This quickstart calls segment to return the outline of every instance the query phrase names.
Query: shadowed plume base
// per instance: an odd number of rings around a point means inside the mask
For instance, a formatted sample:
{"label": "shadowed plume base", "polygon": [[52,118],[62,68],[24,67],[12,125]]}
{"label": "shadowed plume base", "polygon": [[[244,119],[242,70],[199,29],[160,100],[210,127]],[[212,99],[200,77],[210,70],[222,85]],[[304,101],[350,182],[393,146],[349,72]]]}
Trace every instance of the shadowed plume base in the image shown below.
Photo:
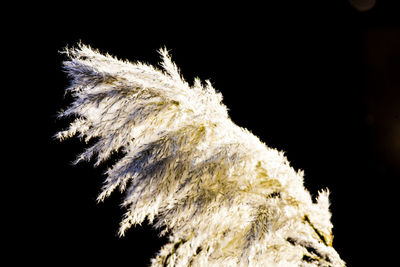
{"label": "shadowed plume base", "polygon": [[94,139],[94,143],[77,158],[76,162],[93,159],[98,166],[118,150],[123,156],[105,172],[106,179],[98,200],[102,201],[117,188],[126,195],[123,201],[126,212],[120,226],[120,235],[124,235],[128,228],[147,219],[169,237],[169,241],[151,261],[152,266],[345,266],[332,245],[332,229],[328,190],[321,191],[315,203],[303,184],[303,173],[295,171],[290,165],[283,153],[268,147],[249,131],[234,124],[228,116],[227,109],[222,103],[222,95],[215,90],[209,81],[203,82],[197,79],[190,86],[181,76],[177,67],[171,60],[166,49],[159,50],[162,58],[161,70],[139,62],[133,63],[122,61],[108,55],[103,55],[87,46],[80,44],[75,48],[66,49],[65,53],[69,59],[64,62],[64,68],[71,80],[71,85],[67,90],[73,97],[73,104],[60,113],[58,117],[72,117],[73,121],[67,129],[58,133],[57,137],[61,139],[77,136],[86,141]]}

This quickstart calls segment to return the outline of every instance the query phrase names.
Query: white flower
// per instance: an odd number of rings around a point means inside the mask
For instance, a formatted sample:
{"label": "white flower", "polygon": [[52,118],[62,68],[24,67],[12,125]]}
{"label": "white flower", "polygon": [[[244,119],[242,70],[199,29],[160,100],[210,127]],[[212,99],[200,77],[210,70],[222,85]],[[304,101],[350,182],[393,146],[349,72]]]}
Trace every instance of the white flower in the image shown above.
{"label": "white flower", "polygon": [[197,78],[192,86],[184,81],[165,49],[160,49],[163,71],[142,63],[131,63],[101,54],[87,46],[79,44],[78,48],[65,50],[69,60],[63,64],[72,82],[68,90],[74,97],[74,102],[60,117],[74,115],[76,119],[67,130],[57,134],[60,139],[77,135],[87,141],[94,138],[96,142],[78,157],[77,161],[95,158],[97,165],[106,160],[116,151],[123,151],[123,157],[108,170],[102,193],[97,197],[100,202],[118,188],[126,194],[123,204],[127,210],[120,227],[121,236],[133,224],[140,224],[146,219],[169,235],[169,241],[152,261],[153,266],[283,266],[345,266],[343,262],[333,248],[329,207],[328,191],[321,192],[315,204],[303,184],[303,173],[295,171],[281,152],[268,147],[249,131],[234,124],[228,116],[226,107],[221,103],[222,95],[216,92],[208,80],[204,85]]}

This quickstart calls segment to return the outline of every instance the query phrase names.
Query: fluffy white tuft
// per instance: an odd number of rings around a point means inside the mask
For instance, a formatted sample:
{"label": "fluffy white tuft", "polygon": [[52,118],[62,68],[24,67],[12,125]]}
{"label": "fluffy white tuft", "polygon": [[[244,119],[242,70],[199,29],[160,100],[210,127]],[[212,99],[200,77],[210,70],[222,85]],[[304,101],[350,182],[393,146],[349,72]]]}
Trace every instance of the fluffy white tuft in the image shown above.
{"label": "fluffy white tuft", "polygon": [[247,130],[235,125],[228,116],[226,107],[221,103],[222,95],[216,92],[209,81],[203,83],[197,78],[192,86],[183,80],[176,66],[171,60],[165,48],[160,51],[163,71],[139,62],[133,63],[118,60],[108,55],[103,55],[87,46],[81,44],[76,48],[65,50],[69,59],[64,62],[64,67],[72,81],[67,91],[73,95],[74,100],[71,106],[59,115],[76,117],[68,129],[57,134],[58,138],[62,139],[77,135],[87,141],[95,139],[95,143],[80,155],[76,162],[95,158],[95,166],[109,158],[113,152],[120,151],[124,156],[105,172],[107,177],[98,200],[102,201],[117,188],[126,193],[123,205],[128,209],[119,227],[122,236],[131,225],[142,223],[146,218],[164,233],[169,235],[169,241],[152,260],[153,266],[345,266],[343,262],[333,248],[329,207],[328,191],[321,192],[315,204],[303,184],[303,173],[292,169],[283,153],[268,147]]}

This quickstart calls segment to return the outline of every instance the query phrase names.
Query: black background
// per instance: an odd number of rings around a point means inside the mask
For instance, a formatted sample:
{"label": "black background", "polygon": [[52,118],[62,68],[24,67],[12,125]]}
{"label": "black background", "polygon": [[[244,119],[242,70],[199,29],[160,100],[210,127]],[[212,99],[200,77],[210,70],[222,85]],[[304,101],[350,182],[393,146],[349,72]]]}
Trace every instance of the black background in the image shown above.
{"label": "black background", "polygon": [[374,8],[360,13],[345,0],[331,1],[279,1],[256,5],[249,2],[210,4],[203,2],[187,4],[137,4],[99,3],[84,7],[71,2],[55,6],[24,6],[25,13],[13,18],[16,28],[7,32],[9,37],[4,42],[20,52],[14,54],[13,78],[20,86],[11,88],[21,100],[18,105],[22,107],[9,133],[20,140],[10,156],[17,184],[9,190],[15,196],[9,200],[19,205],[7,219],[19,228],[10,246],[18,252],[15,261],[27,260],[55,266],[67,263],[75,265],[110,262],[114,266],[145,266],[166,240],[157,236],[158,232],[146,224],[130,229],[122,239],[116,233],[124,211],[119,205],[122,195],[116,192],[102,204],[95,203],[108,163],[94,169],[89,162],[72,166],[73,157],[83,151],[85,144],[76,139],[59,142],[51,138],[57,131],[66,128],[69,122],[56,120],[56,113],[70,103],[71,98],[63,93],[69,82],[60,65],[66,57],[57,52],[80,41],[122,59],[137,60],[157,65],[160,60],[156,50],[165,45],[189,83],[196,77],[210,79],[215,88],[221,92],[234,122],[250,130],[269,146],[285,151],[293,167],[305,170],[305,184],[314,197],[319,189],[330,188],[336,250],[350,266],[363,266],[395,260],[398,202],[396,190],[400,169],[400,112],[398,106],[400,98],[400,33],[398,1],[378,1]]}

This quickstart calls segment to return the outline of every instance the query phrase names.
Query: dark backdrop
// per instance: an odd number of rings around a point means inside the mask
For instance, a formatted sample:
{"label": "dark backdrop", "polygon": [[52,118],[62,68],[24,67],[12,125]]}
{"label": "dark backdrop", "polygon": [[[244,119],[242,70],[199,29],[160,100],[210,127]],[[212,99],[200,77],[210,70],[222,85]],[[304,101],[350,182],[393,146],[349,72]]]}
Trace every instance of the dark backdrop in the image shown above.
{"label": "dark backdrop", "polygon": [[305,185],[313,195],[325,187],[330,188],[335,239],[334,246],[349,266],[364,266],[381,261],[391,261],[397,235],[397,197],[395,189],[400,170],[399,112],[400,88],[400,25],[397,19],[400,9],[396,1],[378,1],[371,10],[360,12],[345,0],[331,1],[269,1],[264,5],[238,2],[215,5],[202,2],[178,5],[157,3],[120,5],[116,3],[100,3],[90,6],[68,3],[50,6],[25,6],[24,21],[11,31],[6,43],[18,49],[31,76],[17,76],[16,81],[28,84],[18,93],[23,95],[23,119],[17,120],[21,143],[29,145],[23,160],[30,162],[26,167],[16,167],[21,176],[18,183],[26,200],[17,209],[22,234],[12,246],[24,255],[14,260],[33,260],[57,266],[61,263],[92,265],[109,261],[114,266],[146,266],[166,239],[157,237],[158,232],[145,224],[129,230],[124,238],[117,237],[119,223],[124,211],[119,205],[122,196],[116,192],[102,204],[95,203],[108,164],[95,168],[86,162],[72,167],[73,158],[86,147],[76,139],[58,143],[51,136],[67,126],[69,122],[56,120],[56,112],[70,104],[71,98],[63,95],[69,81],[60,68],[65,57],[57,52],[80,41],[123,59],[159,64],[157,49],[166,46],[186,79],[190,82],[196,77],[210,80],[223,95],[233,121],[250,130],[269,146],[285,151],[293,167],[305,170]]}

